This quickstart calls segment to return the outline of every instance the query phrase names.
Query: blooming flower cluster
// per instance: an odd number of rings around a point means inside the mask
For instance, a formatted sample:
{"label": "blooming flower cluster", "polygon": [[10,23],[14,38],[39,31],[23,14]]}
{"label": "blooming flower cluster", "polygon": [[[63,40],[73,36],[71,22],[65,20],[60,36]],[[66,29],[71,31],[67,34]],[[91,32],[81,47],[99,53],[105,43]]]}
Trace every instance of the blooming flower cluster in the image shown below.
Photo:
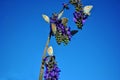
{"label": "blooming flower cluster", "polygon": [[55,56],[46,56],[44,59],[45,65],[46,71],[45,69],[44,75],[44,79],[47,80],[58,80],[59,76],[60,70],[58,67],[56,62],[55,61]]}
{"label": "blooming flower cluster", "polygon": [[74,4],[75,10],[74,14],[73,12],[74,18],[73,19],[79,29],[82,29],[82,27],[85,21],[89,15],[84,13],[84,10],[82,4],[80,0],[70,0],[70,2],[73,6]]}
{"label": "blooming flower cluster", "polygon": [[[53,14],[52,18],[51,16],[50,18],[50,22],[52,25],[53,23],[56,28],[56,30],[53,30],[53,25],[50,26],[52,33],[55,37],[58,44],[61,44],[63,42],[65,45],[69,43],[68,42],[71,40],[71,36],[72,38],[70,27],[67,26],[68,19],[66,18],[58,19],[57,16],[58,18],[57,14]],[[54,31],[55,31],[55,32],[54,33]]]}
{"label": "blooming flower cluster", "polygon": [[73,13],[74,17],[73,19],[79,29],[82,29],[83,23],[84,25],[86,18],[87,20],[88,15],[84,14],[83,11],[79,11],[79,12],[76,11]]}

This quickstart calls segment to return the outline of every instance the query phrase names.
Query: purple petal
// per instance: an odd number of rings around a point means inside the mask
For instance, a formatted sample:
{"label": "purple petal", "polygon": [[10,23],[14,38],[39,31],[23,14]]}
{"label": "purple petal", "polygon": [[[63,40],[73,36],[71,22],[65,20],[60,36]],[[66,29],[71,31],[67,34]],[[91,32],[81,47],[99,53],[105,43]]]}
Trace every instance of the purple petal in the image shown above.
{"label": "purple petal", "polygon": [[76,22],[77,22],[76,18],[73,18],[73,21]]}
{"label": "purple petal", "polygon": [[83,25],[84,24],[86,20],[82,20]]}

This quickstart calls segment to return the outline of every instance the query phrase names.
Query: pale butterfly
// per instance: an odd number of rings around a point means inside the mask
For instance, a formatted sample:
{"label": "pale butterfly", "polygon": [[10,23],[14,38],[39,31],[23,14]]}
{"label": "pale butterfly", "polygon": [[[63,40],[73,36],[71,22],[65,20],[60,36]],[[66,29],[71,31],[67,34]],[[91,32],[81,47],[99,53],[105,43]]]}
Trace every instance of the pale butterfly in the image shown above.
{"label": "pale butterfly", "polygon": [[83,10],[85,14],[90,15],[90,12],[93,7],[93,5],[88,5],[84,7]]}
{"label": "pale butterfly", "polygon": [[[42,15],[43,19],[48,23],[50,23],[50,19],[47,15],[43,14]],[[64,12],[65,11],[61,11],[58,15],[58,19],[60,19]]]}
{"label": "pale butterfly", "polygon": [[[56,31],[56,25],[53,23],[51,23],[51,28],[53,33],[56,34],[57,29]],[[50,23],[50,19],[47,15],[43,14],[42,15],[43,19],[48,23]],[[60,19],[64,12],[65,11],[61,11],[58,15],[58,19]]]}
{"label": "pale butterfly", "polygon": [[60,19],[64,12],[64,10],[62,10],[58,15],[58,19]]}
{"label": "pale butterfly", "polygon": [[50,20],[48,16],[44,14],[42,14],[43,19],[48,23],[50,23]]}
{"label": "pale butterfly", "polygon": [[51,45],[47,50],[49,56],[53,56],[53,49]]}

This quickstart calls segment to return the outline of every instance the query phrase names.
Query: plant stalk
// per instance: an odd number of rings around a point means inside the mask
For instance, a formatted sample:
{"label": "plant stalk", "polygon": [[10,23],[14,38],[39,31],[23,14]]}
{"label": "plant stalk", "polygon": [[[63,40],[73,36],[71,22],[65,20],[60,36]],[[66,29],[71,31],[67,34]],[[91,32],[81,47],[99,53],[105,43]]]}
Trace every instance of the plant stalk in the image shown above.
{"label": "plant stalk", "polygon": [[43,59],[46,57],[46,53],[48,48],[48,46],[50,42],[50,37],[49,35],[44,49],[44,51],[42,57],[42,61],[40,69],[39,80],[42,80],[43,79],[44,67],[44,63]]}

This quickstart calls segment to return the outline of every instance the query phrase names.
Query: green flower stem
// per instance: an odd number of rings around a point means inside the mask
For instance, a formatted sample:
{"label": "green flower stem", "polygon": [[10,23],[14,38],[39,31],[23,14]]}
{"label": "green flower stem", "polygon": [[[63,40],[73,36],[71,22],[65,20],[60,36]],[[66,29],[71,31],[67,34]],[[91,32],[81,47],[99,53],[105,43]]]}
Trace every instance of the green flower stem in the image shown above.
{"label": "green flower stem", "polygon": [[50,37],[49,35],[44,49],[44,50],[42,58],[42,61],[40,69],[39,80],[42,80],[43,79],[44,67],[44,63],[43,59],[46,57],[46,53],[48,48],[48,46],[50,42]]}

